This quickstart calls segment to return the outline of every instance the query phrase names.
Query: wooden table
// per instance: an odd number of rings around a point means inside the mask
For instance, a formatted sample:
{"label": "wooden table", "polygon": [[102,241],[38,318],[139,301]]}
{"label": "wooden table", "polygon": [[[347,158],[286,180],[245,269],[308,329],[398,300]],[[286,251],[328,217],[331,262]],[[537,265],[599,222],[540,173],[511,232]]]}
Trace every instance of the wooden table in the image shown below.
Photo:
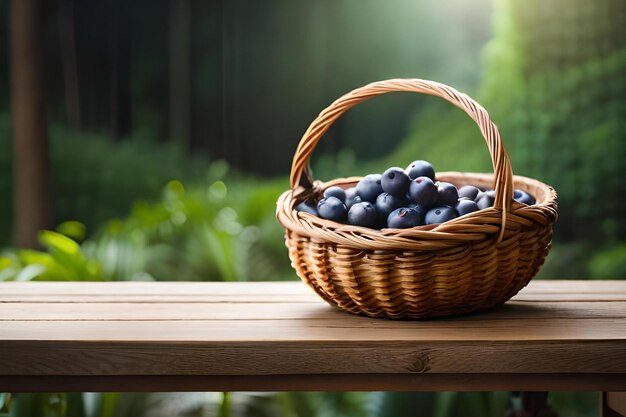
{"label": "wooden table", "polygon": [[73,282],[59,283],[0,283],[0,391],[123,391],[360,390],[447,391],[514,390],[526,391],[565,390],[626,391],[626,281],[534,281],[509,303],[491,312],[455,318],[420,321],[395,321],[362,317],[344,313],[324,303],[301,282],[232,283],[138,282],[100,283]]}

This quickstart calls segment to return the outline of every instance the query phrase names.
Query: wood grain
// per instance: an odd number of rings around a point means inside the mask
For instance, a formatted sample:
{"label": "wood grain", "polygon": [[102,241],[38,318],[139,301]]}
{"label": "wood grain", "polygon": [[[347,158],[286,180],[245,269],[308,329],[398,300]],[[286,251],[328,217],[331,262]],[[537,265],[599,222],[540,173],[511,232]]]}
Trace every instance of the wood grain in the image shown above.
{"label": "wood grain", "polygon": [[190,378],[189,389],[218,389],[218,385],[247,390],[279,389],[336,390],[338,377],[346,384],[342,390],[407,388],[460,390],[463,382],[476,389],[565,389],[576,385],[587,389],[619,391],[626,388],[626,281],[534,281],[510,302],[492,311],[453,318],[418,321],[399,321],[366,318],[345,313],[323,302],[301,282],[241,283],[131,282],[109,283],[0,283],[0,389],[38,390],[46,383],[61,390],[86,389],[138,390],[140,383],[158,390],[177,390],[183,378]]}

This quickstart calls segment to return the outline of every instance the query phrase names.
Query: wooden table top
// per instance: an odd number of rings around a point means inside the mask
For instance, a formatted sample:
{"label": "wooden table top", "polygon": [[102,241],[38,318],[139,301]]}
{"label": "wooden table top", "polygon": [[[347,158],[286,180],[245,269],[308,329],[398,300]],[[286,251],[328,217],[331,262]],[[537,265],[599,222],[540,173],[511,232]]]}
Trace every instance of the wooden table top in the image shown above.
{"label": "wooden table top", "polygon": [[77,391],[300,390],[573,390],[626,391],[626,281],[534,281],[510,302],[494,311],[459,317],[417,321],[398,321],[363,317],[345,313],[326,304],[301,282],[209,283],[168,282],[66,282],[0,283],[0,391]]}

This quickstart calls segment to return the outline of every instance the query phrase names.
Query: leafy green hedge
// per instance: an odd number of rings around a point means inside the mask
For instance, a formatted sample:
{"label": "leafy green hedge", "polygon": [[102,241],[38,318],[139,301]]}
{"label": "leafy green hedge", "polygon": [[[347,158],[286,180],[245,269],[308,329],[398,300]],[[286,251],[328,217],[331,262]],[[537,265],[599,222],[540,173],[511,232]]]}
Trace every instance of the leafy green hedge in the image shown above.
{"label": "leafy green hedge", "polygon": [[[54,223],[58,224],[67,220],[78,219],[85,224],[90,231],[95,231],[99,225],[112,218],[127,215],[131,201],[158,199],[163,185],[173,178],[188,181],[203,177],[208,167],[208,163],[198,158],[190,158],[182,153],[175,145],[155,143],[140,133],[116,143],[107,139],[105,135],[67,130],[58,126],[52,126],[49,130],[53,208]],[[0,246],[8,244],[11,235],[12,201],[11,120],[8,114],[0,114],[0,149],[4,150],[0,155],[0,193],[4,198],[0,199]]]}
{"label": "leafy green hedge", "polygon": [[80,245],[76,242],[84,239],[84,226],[77,221],[64,222],[54,231],[42,231],[39,238],[46,251],[7,250],[0,259],[0,280],[223,280],[248,280],[293,279],[294,275],[290,267],[283,241],[283,231],[275,219],[275,201],[286,186],[282,181],[259,182],[251,179],[232,178],[230,189],[222,179],[227,167],[222,161],[210,165],[208,187],[198,184],[186,189],[180,181],[174,180],[167,183],[159,200],[153,202],[137,201],[126,218],[108,220],[96,234]]}

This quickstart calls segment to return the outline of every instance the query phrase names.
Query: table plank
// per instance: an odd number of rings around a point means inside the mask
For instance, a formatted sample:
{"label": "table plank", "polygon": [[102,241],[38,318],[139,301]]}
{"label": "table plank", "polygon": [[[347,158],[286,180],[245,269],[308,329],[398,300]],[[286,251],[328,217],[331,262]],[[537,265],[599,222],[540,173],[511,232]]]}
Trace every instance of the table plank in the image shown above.
{"label": "table plank", "polygon": [[[139,303],[121,302],[114,305],[104,302],[74,303],[39,303],[27,302],[15,303],[5,302],[0,304],[0,321],[116,321],[205,320],[291,320],[296,321],[308,319],[327,320],[330,327],[338,318],[343,323],[351,323],[358,325],[368,322],[368,327],[384,327],[392,325],[401,328],[414,328],[416,323],[408,321],[402,321],[391,325],[388,320],[371,320],[356,316],[344,317],[344,313],[333,307],[319,302],[303,303],[295,302],[273,303],[266,302],[192,303],[169,303],[165,306],[161,303]],[[452,318],[441,318],[437,322],[446,322],[527,319],[571,319],[626,318],[626,300],[607,303],[589,302],[574,302],[560,303],[540,301],[528,302],[513,301],[486,313],[480,313]]]}
{"label": "table plank", "polygon": [[[215,300],[243,300],[251,297],[261,299],[265,296],[269,300],[291,296],[298,296],[313,300],[318,300],[313,292],[299,281],[272,282],[145,282],[121,281],[123,282],[5,282],[0,284],[0,301],[20,301],[13,296],[30,297],[34,300],[48,301],[50,297],[57,296],[59,300],[74,300],[78,297],[99,297],[116,301],[121,297],[136,296],[140,299],[155,300],[159,295],[170,299],[187,300],[188,298],[211,297]],[[515,299],[524,299],[528,296],[541,296],[548,301],[561,298],[567,300],[576,295],[599,300],[605,298],[626,301],[626,281],[605,280],[582,281],[578,280],[536,280],[531,282]]]}
{"label": "table plank", "polygon": [[[286,378],[296,375],[322,375],[318,378],[288,385],[302,389],[324,389],[325,375],[343,376],[351,384],[344,389],[364,387],[358,375],[387,375],[381,389],[389,389],[396,374],[395,387],[403,388],[403,375],[427,375],[457,391],[459,382],[472,380],[475,388],[506,389],[497,375],[526,375],[523,380],[563,387],[567,384],[567,375],[576,375],[582,386],[615,391],[626,388],[626,281],[534,281],[510,302],[493,311],[453,318],[416,321],[374,319],[348,314],[326,304],[301,282],[241,283],[127,282],[103,283],[68,282],[58,283],[0,283],[0,389],[10,389],[9,381],[27,385],[56,375],[97,385],[153,377],[167,385],[167,376],[194,376],[199,390],[230,376],[230,383],[243,389],[256,389],[246,382],[246,377],[267,381],[271,374]],[[463,375],[489,375],[487,386]],[[415,387],[425,386],[427,378],[414,383]],[[612,375],[601,385],[599,375]],[[327,389],[337,387],[328,381]],[[546,374],[554,377],[541,379]]]}

